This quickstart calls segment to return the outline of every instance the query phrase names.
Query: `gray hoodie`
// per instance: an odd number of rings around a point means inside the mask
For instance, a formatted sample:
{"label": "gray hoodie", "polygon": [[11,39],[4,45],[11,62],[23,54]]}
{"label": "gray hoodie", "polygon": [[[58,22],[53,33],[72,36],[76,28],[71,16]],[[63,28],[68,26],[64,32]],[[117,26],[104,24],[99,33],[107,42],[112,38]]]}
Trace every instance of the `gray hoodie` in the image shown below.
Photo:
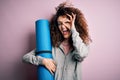
{"label": "gray hoodie", "polygon": [[[71,29],[72,33],[72,38],[73,42],[74,50],[69,51],[69,52],[66,56],[64,53],[62,45],[59,45],[59,47],[52,47],[52,52],[53,58],[55,61],[57,66],[55,74],[55,80],[81,80],[81,62],[75,62],[77,61],[73,60],[73,56],[74,54],[78,54],[82,57],[80,58],[85,58],[88,54],[89,46],[83,43],[83,40],[79,37],[79,33],[77,32],[75,28],[73,28]],[[35,56],[35,50],[32,50],[32,51],[28,53],[23,56],[23,61],[28,62],[26,63],[30,63],[34,65],[42,65],[42,61],[44,58],[40,56]]]}

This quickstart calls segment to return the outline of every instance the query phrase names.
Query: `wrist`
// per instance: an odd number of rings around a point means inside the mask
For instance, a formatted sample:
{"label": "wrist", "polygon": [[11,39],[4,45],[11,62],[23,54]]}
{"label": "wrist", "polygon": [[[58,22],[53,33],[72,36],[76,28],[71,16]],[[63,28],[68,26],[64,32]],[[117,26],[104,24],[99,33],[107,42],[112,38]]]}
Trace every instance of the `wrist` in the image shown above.
{"label": "wrist", "polygon": [[76,30],[75,26],[71,28],[71,32],[74,33]]}
{"label": "wrist", "polygon": [[42,64],[45,65],[46,64],[46,60],[45,57],[42,61]]}

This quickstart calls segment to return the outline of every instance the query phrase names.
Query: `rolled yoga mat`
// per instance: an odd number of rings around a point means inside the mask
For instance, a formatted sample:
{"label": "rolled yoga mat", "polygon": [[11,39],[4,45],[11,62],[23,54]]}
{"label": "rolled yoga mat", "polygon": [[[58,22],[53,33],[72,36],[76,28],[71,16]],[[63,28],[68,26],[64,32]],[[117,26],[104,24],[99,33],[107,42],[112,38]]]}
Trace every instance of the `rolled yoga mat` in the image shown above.
{"label": "rolled yoga mat", "polygon": [[[41,20],[37,20],[35,24],[36,26],[36,54],[37,56],[41,56],[45,58],[51,58],[52,60],[52,48],[51,43],[50,32],[49,21],[48,20],[40,19]],[[38,80],[54,80],[54,77],[53,76],[44,66],[40,65],[38,67],[37,73],[38,71],[37,75],[38,73]]]}

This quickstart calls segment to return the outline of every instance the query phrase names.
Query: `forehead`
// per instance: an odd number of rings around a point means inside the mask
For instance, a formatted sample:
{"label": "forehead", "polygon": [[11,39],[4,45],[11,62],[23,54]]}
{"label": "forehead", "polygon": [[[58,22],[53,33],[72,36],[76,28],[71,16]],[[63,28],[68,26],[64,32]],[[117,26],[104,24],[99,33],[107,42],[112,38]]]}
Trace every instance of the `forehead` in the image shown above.
{"label": "forehead", "polygon": [[57,20],[58,21],[60,22],[65,21],[69,21],[68,17],[65,15],[61,16],[59,16]]}

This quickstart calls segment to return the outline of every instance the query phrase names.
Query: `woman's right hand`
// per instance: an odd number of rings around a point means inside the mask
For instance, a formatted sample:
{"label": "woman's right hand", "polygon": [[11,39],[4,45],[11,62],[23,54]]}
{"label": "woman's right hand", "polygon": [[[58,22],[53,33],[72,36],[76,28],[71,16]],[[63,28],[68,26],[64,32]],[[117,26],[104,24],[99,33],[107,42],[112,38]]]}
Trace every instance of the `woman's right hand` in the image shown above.
{"label": "woman's right hand", "polygon": [[56,65],[54,60],[52,59],[50,59],[44,58],[42,62],[45,67],[52,73],[50,74],[54,74],[54,73],[56,69]]}

